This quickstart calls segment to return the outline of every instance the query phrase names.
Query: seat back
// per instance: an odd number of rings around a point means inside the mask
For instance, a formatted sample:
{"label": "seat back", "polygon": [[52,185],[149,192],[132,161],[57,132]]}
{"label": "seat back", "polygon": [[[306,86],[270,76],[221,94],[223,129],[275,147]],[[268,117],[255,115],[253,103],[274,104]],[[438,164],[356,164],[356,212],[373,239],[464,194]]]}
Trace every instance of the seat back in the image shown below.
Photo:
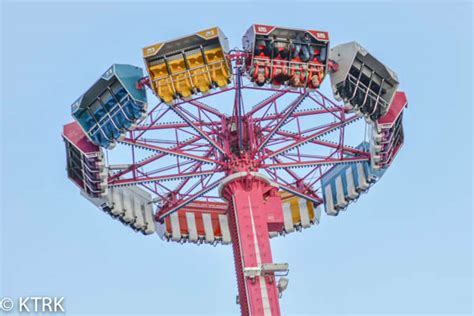
{"label": "seat back", "polygon": [[143,76],[143,72],[141,68],[129,65],[114,64],[82,95],[72,105],[72,115],[81,127],[88,138],[95,144],[105,148],[113,148],[117,139],[123,137],[125,131],[133,129],[136,125],[146,114],[147,103],[145,91],[136,89],[136,84]]}

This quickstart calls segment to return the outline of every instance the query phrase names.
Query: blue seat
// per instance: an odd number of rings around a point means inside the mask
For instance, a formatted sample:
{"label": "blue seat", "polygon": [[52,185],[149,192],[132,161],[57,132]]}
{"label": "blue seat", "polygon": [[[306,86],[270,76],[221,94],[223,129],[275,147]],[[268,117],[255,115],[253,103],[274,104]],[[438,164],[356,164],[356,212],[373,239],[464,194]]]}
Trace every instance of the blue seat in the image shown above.
{"label": "blue seat", "polygon": [[134,122],[134,120],[124,113],[124,111],[120,104],[117,104],[111,113],[113,120],[121,129],[125,130],[130,129],[130,128]]}
{"label": "blue seat", "polygon": [[102,129],[106,134],[107,138],[113,139],[117,139],[120,137],[121,133],[120,129],[114,124],[110,118],[108,118],[104,120],[104,122],[99,124],[102,128]]}
{"label": "blue seat", "polygon": [[123,103],[124,105],[124,109],[127,114],[131,117],[132,117],[136,120],[140,118],[141,117],[143,112],[143,108],[142,108],[136,104],[136,103],[129,99],[128,99]]}
{"label": "blue seat", "polygon": [[129,96],[124,88],[120,86],[114,86],[113,85],[112,90],[116,98],[117,98],[127,116],[136,120],[140,118],[142,113],[144,109],[143,105],[141,105],[133,101]]}
{"label": "blue seat", "polygon": [[78,114],[76,118],[77,118],[78,122],[86,132],[90,130],[95,123],[95,121],[93,117],[89,115],[90,114],[86,111],[83,111],[79,114]]}
{"label": "blue seat", "polygon": [[103,134],[99,128],[99,126],[97,125],[87,134],[89,139],[95,144],[105,148],[109,147],[110,143],[111,143]]}

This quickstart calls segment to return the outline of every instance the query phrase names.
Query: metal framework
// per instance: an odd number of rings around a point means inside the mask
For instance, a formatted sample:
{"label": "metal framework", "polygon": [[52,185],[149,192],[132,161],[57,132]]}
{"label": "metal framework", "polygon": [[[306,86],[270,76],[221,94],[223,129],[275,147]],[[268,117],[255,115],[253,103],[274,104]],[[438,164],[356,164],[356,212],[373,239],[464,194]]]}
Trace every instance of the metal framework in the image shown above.
{"label": "metal framework", "polygon": [[[130,147],[131,156],[124,151],[117,155],[116,168],[108,176],[108,187],[141,186],[151,192],[158,207],[155,217],[156,221],[163,222],[165,218],[194,201],[227,200],[228,206],[229,228],[232,240],[239,291],[239,301],[243,315],[280,315],[276,275],[279,271],[265,268],[271,266],[272,260],[269,237],[264,209],[270,207],[266,203],[280,191],[285,191],[319,205],[323,203],[318,180],[334,165],[370,161],[370,153],[345,144],[345,128],[361,118],[325,96],[318,90],[258,87],[247,81],[242,73],[242,63],[246,55],[240,51],[231,51],[227,56],[233,67],[233,80],[229,87],[187,100],[179,100],[172,105],[162,102],[149,109],[147,117],[117,143]],[[256,100],[263,94],[264,98],[249,107],[247,99]],[[145,79],[144,86],[150,85]]]}

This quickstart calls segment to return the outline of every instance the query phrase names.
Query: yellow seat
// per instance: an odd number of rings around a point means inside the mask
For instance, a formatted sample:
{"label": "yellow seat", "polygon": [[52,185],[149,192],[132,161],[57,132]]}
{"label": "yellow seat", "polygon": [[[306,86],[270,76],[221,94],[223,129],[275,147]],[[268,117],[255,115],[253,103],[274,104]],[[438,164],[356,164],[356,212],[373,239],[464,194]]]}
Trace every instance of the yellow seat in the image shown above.
{"label": "yellow seat", "polygon": [[185,63],[183,58],[178,58],[180,59],[171,60],[168,62],[170,69],[173,82],[176,91],[181,97],[186,98],[192,96],[193,87],[187,71]]}
{"label": "yellow seat", "polygon": [[223,52],[221,48],[210,49],[205,51],[206,58],[208,63],[209,70],[211,75],[211,79],[220,87],[225,87],[230,79],[230,74],[228,69],[226,60],[225,60]]}
{"label": "yellow seat", "polygon": [[164,102],[169,104],[172,103],[174,94],[175,94],[174,91],[173,86],[169,77],[166,77],[157,81],[157,92],[160,97]]}
{"label": "yellow seat", "polygon": [[211,84],[211,78],[203,59],[202,55],[199,51],[199,53],[189,56],[187,56],[188,63],[193,84],[201,93],[205,93],[209,91]]}
{"label": "yellow seat", "polygon": [[171,103],[173,99],[175,92],[169,76],[168,72],[164,63],[153,66],[149,68],[150,72],[152,81],[152,87],[157,95],[166,103]]}

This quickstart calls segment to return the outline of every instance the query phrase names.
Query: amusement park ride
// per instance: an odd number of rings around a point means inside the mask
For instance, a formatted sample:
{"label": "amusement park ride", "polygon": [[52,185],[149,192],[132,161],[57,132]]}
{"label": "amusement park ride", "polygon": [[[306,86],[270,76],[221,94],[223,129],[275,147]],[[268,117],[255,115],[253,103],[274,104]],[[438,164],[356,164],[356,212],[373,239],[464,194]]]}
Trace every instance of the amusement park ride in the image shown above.
{"label": "amusement park ride", "polygon": [[[184,37],[143,48],[143,54],[148,76],[139,67],[114,63],[72,106],[73,122],[64,126],[63,137],[66,145],[68,177],[80,188],[81,194],[99,208],[133,229],[147,235],[156,233],[164,240],[182,243],[209,244],[232,244],[238,285],[237,301],[243,315],[280,315],[279,297],[287,285],[288,263],[273,263],[269,239],[319,224],[322,204],[327,215],[338,215],[377,182],[391,164],[404,141],[402,120],[407,101],[405,94],[399,91],[397,75],[355,41],[329,48],[328,32],[259,25],[252,25],[243,37],[243,48],[229,50],[227,39],[219,28],[212,28]],[[338,104],[322,94],[318,89],[327,74],[330,78],[331,87]],[[146,92],[148,88],[159,100],[155,106],[148,103]]]}

